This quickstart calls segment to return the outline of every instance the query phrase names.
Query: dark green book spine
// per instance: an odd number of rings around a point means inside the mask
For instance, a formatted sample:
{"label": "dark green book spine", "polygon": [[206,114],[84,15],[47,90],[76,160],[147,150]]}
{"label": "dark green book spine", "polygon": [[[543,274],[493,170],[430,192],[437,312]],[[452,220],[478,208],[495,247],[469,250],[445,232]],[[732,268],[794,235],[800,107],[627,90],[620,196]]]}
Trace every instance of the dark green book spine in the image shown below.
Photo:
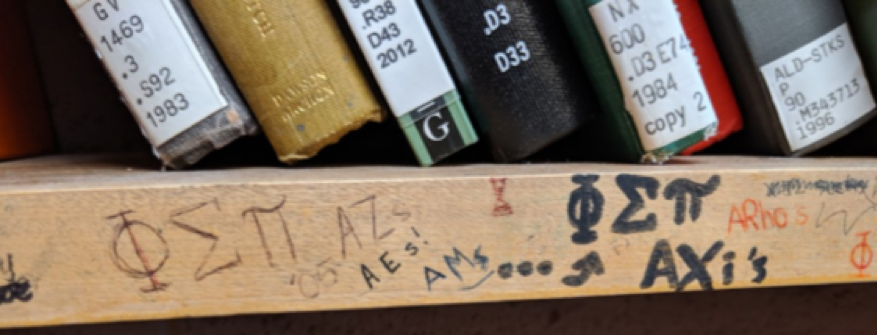
{"label": "dark green book spine", "polygon": [[[846,10],[850,26],[854,38],[867,75],[871,81],[877,79],[877,2],[870,0],[845,0]],[[872,91],[875,89],[872,85]]]}

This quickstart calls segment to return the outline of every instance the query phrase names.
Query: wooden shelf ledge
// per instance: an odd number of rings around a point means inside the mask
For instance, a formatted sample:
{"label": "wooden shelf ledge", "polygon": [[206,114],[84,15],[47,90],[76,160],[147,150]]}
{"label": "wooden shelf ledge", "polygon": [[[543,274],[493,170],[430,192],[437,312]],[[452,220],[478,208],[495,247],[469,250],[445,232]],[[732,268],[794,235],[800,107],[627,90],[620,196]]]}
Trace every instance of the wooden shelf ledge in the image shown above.
{"label": "wooden shelf ledge", "polygon": [[664,166],[581,164],[459,166],[424,169],[409,167],[356,167],[311,169],[251,168],[160,173],[150,161],[137,157],[47,157],[0,164],[0,327],[12,327],[208,316],[615,295],[754,288],[872,281],[877,219],[877,159],[793,159],[726,157],[683,158]]}

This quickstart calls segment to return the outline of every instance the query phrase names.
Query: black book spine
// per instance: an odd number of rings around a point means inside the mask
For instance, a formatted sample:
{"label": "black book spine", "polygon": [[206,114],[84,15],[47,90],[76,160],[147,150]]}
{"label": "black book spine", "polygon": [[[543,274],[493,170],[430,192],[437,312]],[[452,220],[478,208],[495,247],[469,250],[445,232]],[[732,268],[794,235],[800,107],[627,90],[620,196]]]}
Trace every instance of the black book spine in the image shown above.
{"label": "black book spine", "polygon": [[462,90],[463,97],[479,128],[487,137],[496,160],[506,162],[522,160],[583,126],[596,110],[593,94],[556,6],[548,1],[508,0],[501,1],[491,0],[457,1],[421,0],[421,4],[448,59],[452,70]]}

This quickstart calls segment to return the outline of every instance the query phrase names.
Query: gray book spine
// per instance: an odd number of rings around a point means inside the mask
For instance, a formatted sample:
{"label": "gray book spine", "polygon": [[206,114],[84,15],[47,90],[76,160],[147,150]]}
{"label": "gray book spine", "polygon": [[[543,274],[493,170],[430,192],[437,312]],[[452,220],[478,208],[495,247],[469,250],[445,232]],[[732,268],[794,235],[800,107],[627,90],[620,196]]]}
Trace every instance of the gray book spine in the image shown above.
{"label": "gray book spine", "polygon": [[259,130],[258,125],[211,45],[185,0],[142,1],[138,0],[67,0],[70,6],[119,89],[124,100],[140,125],[142,131],[153,146],[156,155],[167,167],[182,168],[195,163],[212,151],[223,147],[243,136],[256,134]]}
{"label": "gray book spine", "polygon": [[702,0],[703,9],[744,114],[746,125],[743,134],[750,150],[763,154],[799,156],[816,150],[847,134],[873,117],[877,111],[858,53],[850,35],[842,3],[838,0]]}

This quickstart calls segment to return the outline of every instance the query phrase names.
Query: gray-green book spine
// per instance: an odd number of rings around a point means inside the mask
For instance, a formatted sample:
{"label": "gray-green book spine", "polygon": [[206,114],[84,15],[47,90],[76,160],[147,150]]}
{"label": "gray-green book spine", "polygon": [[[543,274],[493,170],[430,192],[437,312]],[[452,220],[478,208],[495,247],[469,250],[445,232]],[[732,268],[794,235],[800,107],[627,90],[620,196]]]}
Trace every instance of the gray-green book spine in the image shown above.
{"label": "gray-green book spine", "polygon": [[848,23],[842,2],[838,0],[702,0],[704,12],[744,115],[745,128],[740,137],[750,153],[798,156],[814,151],[844,136],[874,116],[877,111],[868,80]]}

